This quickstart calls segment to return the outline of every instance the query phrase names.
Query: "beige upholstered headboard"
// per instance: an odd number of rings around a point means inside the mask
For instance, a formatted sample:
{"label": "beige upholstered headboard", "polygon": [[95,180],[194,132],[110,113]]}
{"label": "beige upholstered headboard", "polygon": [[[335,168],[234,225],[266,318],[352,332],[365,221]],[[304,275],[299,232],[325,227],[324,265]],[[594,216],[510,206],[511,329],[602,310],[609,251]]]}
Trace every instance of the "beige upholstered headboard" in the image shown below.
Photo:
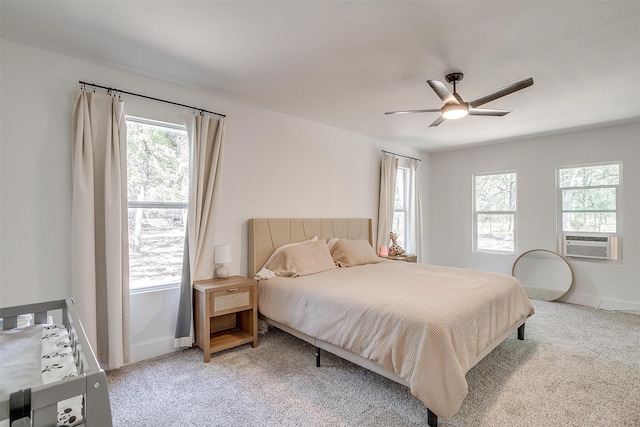
{"label": "beige upholstered headboard", "polygon": [[249,253],[249,262],[248,271],[249,277],[253,277],[261,268],[275,249],[285,244],[303,241],[311,238],[317,235],[319,239],[343,238],[368,240],[372,245],[372,219],[368,218],[269,218],[265,219],[250,219],[248,225]]}

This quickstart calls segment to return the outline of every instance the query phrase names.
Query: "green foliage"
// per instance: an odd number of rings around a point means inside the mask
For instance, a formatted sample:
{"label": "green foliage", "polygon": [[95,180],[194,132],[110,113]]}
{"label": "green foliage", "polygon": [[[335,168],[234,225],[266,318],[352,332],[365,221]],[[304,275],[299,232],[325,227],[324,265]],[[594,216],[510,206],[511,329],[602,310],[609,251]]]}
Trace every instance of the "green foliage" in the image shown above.
{"label": "green foliage", "polygon": [[619,185],[619,164],[609,164],[607,165],[600,165],[584,167],[568,168],[564,168],[559,171],[559,183],[561,188],[574,187],[588,187],[608,185]]}
{"label": "green foliage", "polygon": [[481,175],[475,176],[475,192],[476,210],[479,212],[502,211],[512,211],[516,209],[516,173],[506,173],[504,174]]}
{"label": "green foliage", "polygon": [[129,207],[130,287],[133,289],[180,282],[185,230],[185,209],[175,207],[175,203],[188,203],[189,167],[189,144],[186,130],[131,120],[127,120],[127,176],[128,199],[130,203],[141,202],[153,202],[174,203],[166,207]]}
{"label": "green foliage", "polygon": [[496,213],[516,211],[516,173],[499,173],[501,174],[475,175],[475,205],[477,214],[476,219],[476,235],[477,239],[476,246],[478,250],[501,251],[512,252],[514,248],[514,229],[515,219],[513,213]]}
{"label": "green foliage", "polygon": [[128,197],[130,201],[183,202],[188,202],[189,145],[186,131],[131,121],[127,121],[127,127]]}
{"label": "green foliage", "polygon": [[566,190],[562,190],[562,206],[564,211],[616,211],[616,188],[584,188],[586,189]]}
{"label": "green foliage", "polygon": [[618,164],[608,164],[570,168],[559,169],[559,184],[562,189],[562,226],[564,231],[612,232],[616,232],[617,188],[620,182],[620,169]]}

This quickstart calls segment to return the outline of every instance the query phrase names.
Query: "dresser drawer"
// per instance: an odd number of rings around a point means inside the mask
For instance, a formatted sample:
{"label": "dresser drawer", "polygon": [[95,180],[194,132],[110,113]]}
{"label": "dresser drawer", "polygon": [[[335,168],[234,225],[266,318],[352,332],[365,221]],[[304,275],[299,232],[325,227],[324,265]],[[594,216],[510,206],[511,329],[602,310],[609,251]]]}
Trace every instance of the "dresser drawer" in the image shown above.
{"label": "dresser drawer", "polygon": [[253,297],[254,287],[235,287],[224,290],[213,292],[209,294],[210,301],[209,308],[209,316],[217,316],[253,308]]}

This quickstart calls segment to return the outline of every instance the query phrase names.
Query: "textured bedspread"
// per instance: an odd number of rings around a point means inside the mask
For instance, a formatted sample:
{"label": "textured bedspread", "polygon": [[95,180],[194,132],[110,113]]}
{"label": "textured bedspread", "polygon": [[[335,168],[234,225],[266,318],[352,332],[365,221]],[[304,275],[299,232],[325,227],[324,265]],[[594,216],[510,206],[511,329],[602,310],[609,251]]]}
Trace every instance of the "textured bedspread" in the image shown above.
{"label": "textured bedspread", "polygon": [[331,270],[308,276],[293,278],[278,277],[259,282],[259,310],[265,316],[318,339],[343,348],[371,360],[396,374],[409,384],[411,392],[437,415],[448,418],[457,412],[468,391],[465,375],[486,349],[518,322],[533,314],[533,307],[518,281],[509,275],[463,269],[432,266],[395,261],[385,261],[380,263]]}

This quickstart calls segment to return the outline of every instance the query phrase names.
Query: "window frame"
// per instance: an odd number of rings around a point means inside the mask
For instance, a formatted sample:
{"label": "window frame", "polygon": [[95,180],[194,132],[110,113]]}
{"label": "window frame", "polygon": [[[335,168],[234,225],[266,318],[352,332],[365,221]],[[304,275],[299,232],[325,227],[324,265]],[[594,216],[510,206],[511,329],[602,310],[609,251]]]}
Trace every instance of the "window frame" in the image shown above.
{"label": "window frame", "polygon": [[[127,210],[136,208],[149,209],[183,209],[188,211],[188,202],[171,202],[130,200],[127,194]],[[188,138],[188,132],[186,126],[178,124],[139,117],[126,115],[125,122],[133,122],[145,125],[155,126],[178,130],[186,132]],[[137,288],[129,289],[130,295],[140,294],[144,293],[174,289],[179,289],[181,285],[180,281],[177,282],[165,283]],[[189,168],[192,166],[189,164]],[[128,141],[127,146],[128,149]]]}
{"label": "window frame", "polygon": [[393,209],[394,219],[396,213],[402,213],[404,217],[404,231],[401,237],[397,232],[393,230],[393,225],[391,231],[395,233],[398,237],[399,242],[400,246],[406,249],[407,235],[407,222],[409,215],[408,207],[409,197],[409,179],[410,167],[398,166],[396,174],[396,185],[394,188],[397,186],[398,174],[397,172],[401,169],[403,170],[403,192],[402,197],[403,205],[403,209],[396,209],[395,204],[395,200],[396,192],[394,189],[394,211]]}
{"label": "window frame", "polygon": [[[622,233],[622,202],[623,180],[623,161],[612,161],[610,162],[591,163],[563,166],[557,166],[556,171],[557,212],[557,234],[560,241],[564,233],[588,233],[620,236]],[[614,187],[616,198],[615,214],[616,222],[616,228],[614,232],[604,231],[565,230],[564,229],[564,214],[567,212],[611,213],[611,210],[590,210],[586,211],[582,210],[564,210],[563,201],[563,197],[564,191],[571,191],[589,189],[609,189]],[[561,170],[599,167],[604,166],[610,166],[615,164],[618,168],[618,184],[612,184],[581,186],[561,187],[560,178]]]}
{"label": "window frame", "polygon": [[[517,253],[518,247],[518,241],[517,237],[518,231],[518,192],[519,194],[517,170],[506,170],[508,171],[475,173],[472,176],[472,253],[478,253],[504,255],[512,255]],[[505,175],[513,174],[515,177],[515,197],[514,210],[500,210],[490,211],[492,210],[480,211],[477,208],[477,186],[476,182],[478,177],[486,176]],[[483,249],[478,247],[478,215],[513,215],[513,250],[499,250]]]}

